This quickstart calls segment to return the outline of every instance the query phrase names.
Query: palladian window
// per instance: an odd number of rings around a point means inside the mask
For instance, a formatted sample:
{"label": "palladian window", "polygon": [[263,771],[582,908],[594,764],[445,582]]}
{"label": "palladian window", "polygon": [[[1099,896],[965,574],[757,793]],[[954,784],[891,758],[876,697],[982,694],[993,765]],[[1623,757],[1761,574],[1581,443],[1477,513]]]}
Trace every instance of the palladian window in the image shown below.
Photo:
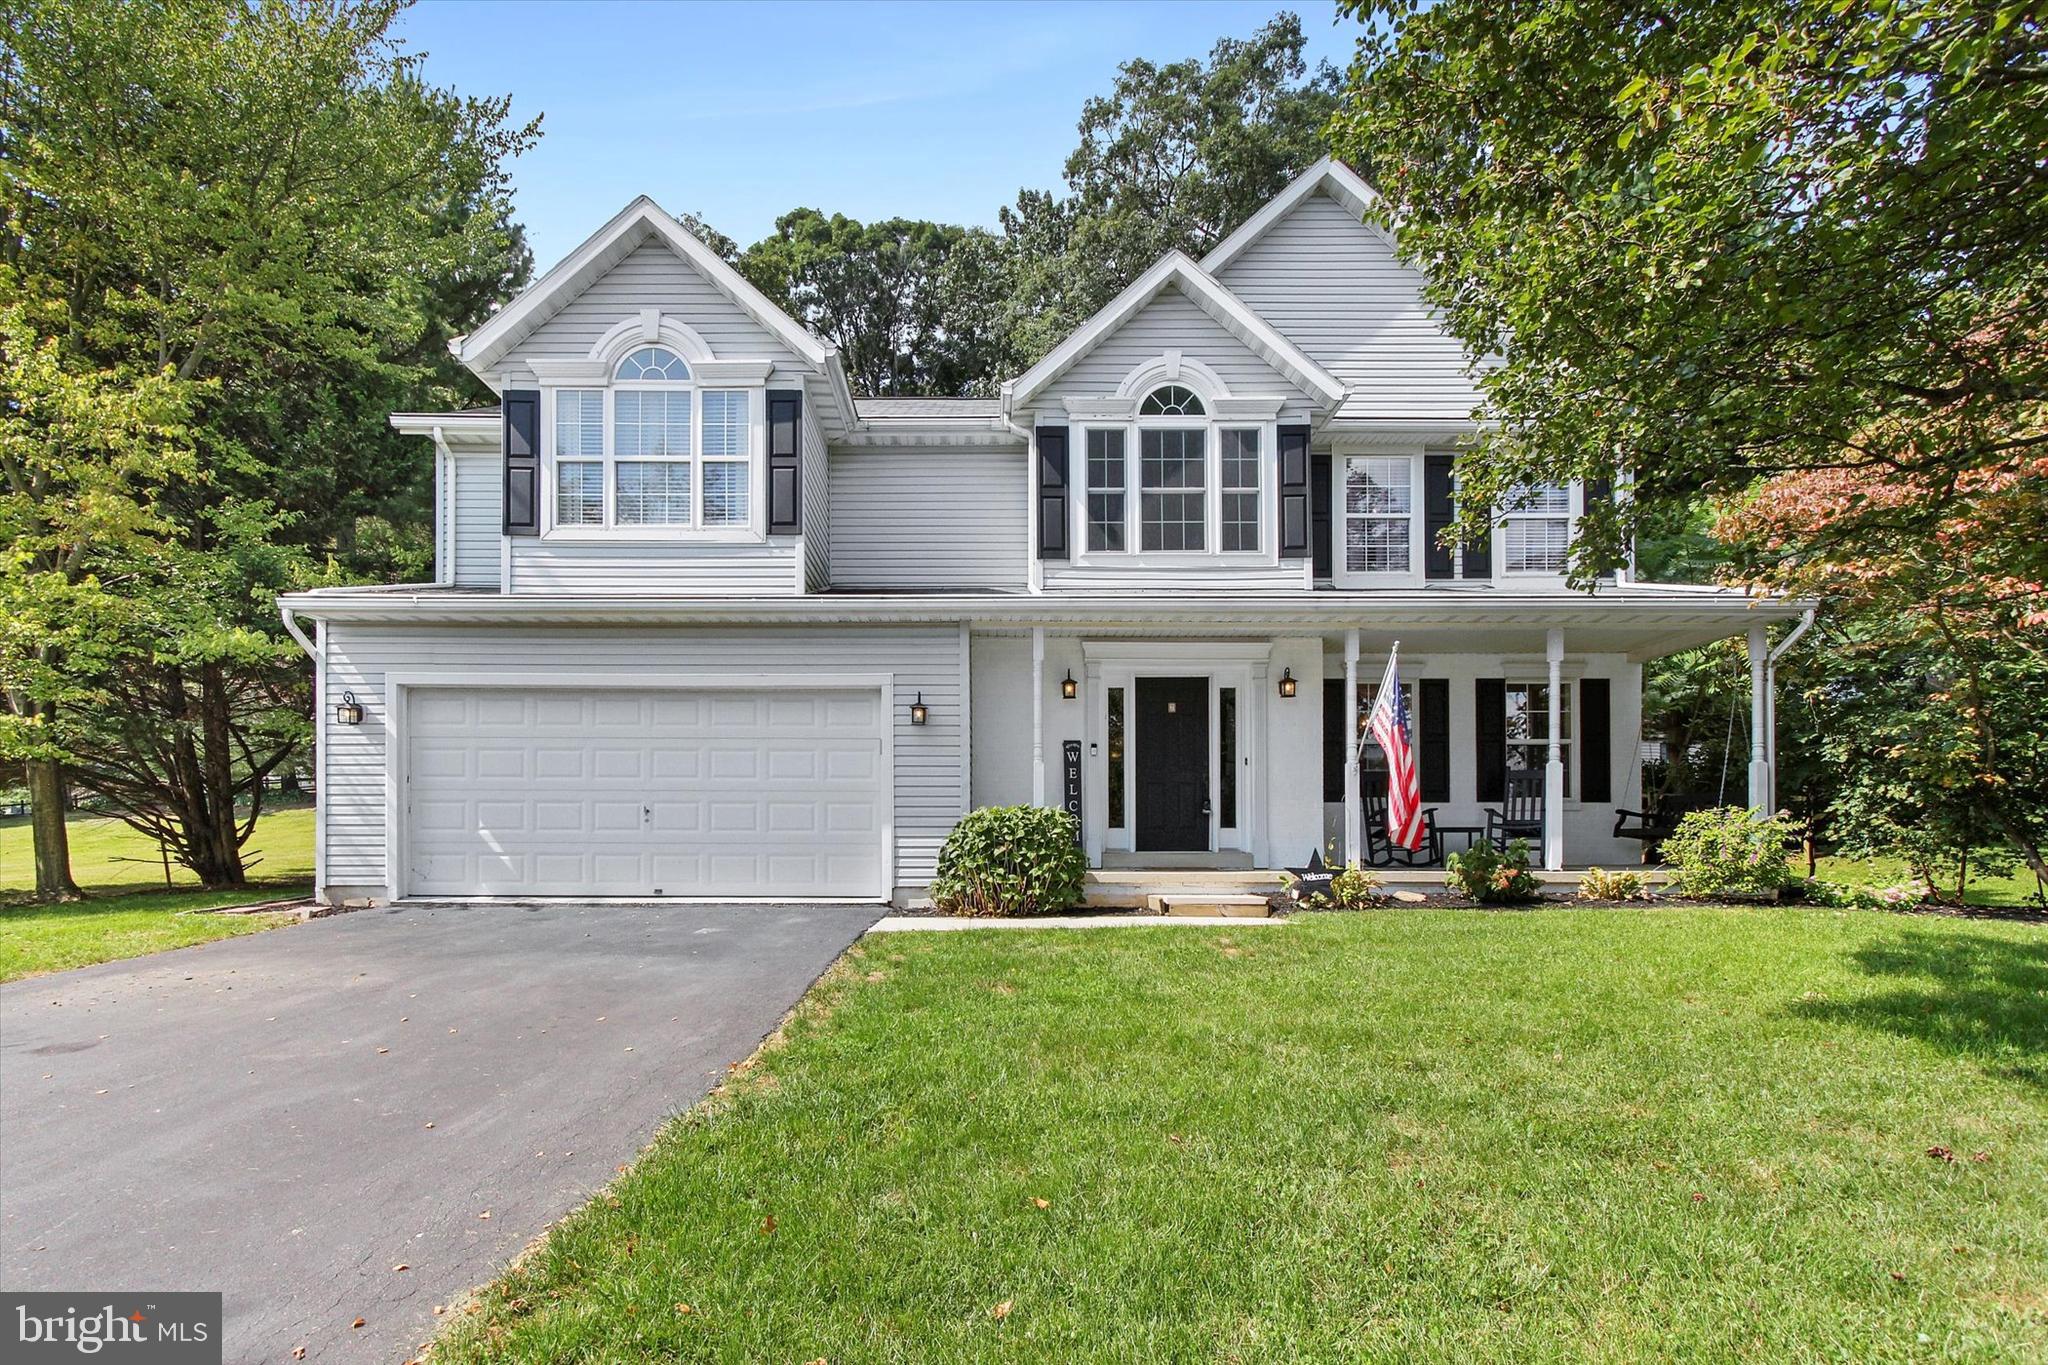
{"label": "palladian window", "polygon": [[1137,405],[1135,421],[1113,426],[1090,426],[1085,434],[1084,546],[1090,555],[1131,552],[1171,554],[1256,553],[1264,549],[1263,487],[1268,427],[1224,425],[1213,418],[1203,398],[1185,385],[1170,383],[1153,388]]}
{"label": "palladian window", "polygon": [[697,388],[687,362],[664,346],[641,346],[615,365],[610,388],[559,389],[554,393],[555,526],[722,528],[750,526],[752,417],[750,391]]}

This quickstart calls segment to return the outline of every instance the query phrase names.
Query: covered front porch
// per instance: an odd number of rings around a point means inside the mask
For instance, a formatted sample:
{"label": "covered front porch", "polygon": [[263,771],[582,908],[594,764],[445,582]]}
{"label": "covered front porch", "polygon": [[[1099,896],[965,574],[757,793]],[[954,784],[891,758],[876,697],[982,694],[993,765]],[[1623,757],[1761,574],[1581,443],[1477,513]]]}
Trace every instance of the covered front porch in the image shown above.
{"label": "covered front porch", "polygon": [[[1063,806],[1079,816],[1090,864],[1101,873],[1266,874],[1304,864],[1313,855],[1408,873],[1484,840],[1511,837],[1502,820],[1518,814],[1540,867],[1550,871],[1639,862],[1644,844],[1617,831],[1617,812],[1640,810],[1642,665],[1654,657],[1735,634],[1747,638],[1754,662],[1749,805],[1771,806],[1769,623],[1797,616],[1797,607],[1702,591],[1634,588],[1545,601],[1493,592],[1434,593],[1422,604],[1369,594],[1320,594],[1238,620],[1242,608],[1214,611],[1208,620],[1161,620],[1179,604],[1131,604],[1127,619],[974,628],[971,643],[973,805],[1025,802]],[[1358,743],[1396,641],[1429,831],[1420,852],[1391,851],[1377,829],[1384,818],[1385,760],[1371,739]]]}

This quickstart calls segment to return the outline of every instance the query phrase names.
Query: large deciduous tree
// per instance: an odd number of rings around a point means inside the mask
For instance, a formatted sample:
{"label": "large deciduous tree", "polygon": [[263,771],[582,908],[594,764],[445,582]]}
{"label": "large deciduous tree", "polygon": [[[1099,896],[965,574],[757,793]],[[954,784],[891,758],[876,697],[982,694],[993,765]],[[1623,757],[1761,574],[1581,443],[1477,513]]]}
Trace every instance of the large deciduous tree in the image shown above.
{"label": "large deciduous tree", "polygon": [[[504,100],[470,100],[427,86],[387,35],[398,5],[299,0],[0,0],[10,39],[0,56],[1,266],[7,274],[3,526],[13,551],[0,567],[0,596],[27,607],[0,637],[12,753],[39,763],[61,763],[137,827],[160,838],[210,886],[242,881],[241,846],[261,805],[263,781],[305,742],[303,664],[279,631],[272,599],[279,590],[419,560],[388,527],[418,520],[422,462],[400,458],[384,417],[408,399],[458,401],[464,382],[443,345],[526,275],[526,251],[508,216],[504,166],[536,133],[508,123]],[[68,874],[40,865],[38,883],[68,882]]]}
{"label": "large deciduous tree", "polygon": [[1346,8],[1367,23],[1335,136],[1339,151],[1373,154],[1389,216],[1407,250],[1432,272],[1431,297],[1473,352],[1499,359],[1484,385],[1495,428],[1469,465],[1469,516],[1523,482],[1621,474],[1634,496],[1591,517],[1577,563],[1581,574],[1616,560],[1634,523],[1682,518],[1702,494],[1739,495],[1757,478],[1786,470],[1848,468],[1941,482],[2010,465],[2048,438],[2023,412],[2048,393],[2048,260],[2048,43],[2036,5],[2005,0],[1716,0],[1648,6],[1620,0],[1348,0]]}

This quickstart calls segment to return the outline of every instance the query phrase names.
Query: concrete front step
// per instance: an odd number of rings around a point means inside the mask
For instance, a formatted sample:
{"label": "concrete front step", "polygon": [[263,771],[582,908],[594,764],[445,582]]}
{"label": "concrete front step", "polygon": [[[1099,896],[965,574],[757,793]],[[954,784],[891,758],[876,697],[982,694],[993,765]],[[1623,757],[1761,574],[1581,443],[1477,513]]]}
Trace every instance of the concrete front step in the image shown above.
{"label": "concrete front step", "polygon": [[1189,917],[1270,918],[1270,909],[1267,897],[1256,895],[1235,895],[1194,892],[1149,895],[1146,902],[1148,908],[1170,916]]}

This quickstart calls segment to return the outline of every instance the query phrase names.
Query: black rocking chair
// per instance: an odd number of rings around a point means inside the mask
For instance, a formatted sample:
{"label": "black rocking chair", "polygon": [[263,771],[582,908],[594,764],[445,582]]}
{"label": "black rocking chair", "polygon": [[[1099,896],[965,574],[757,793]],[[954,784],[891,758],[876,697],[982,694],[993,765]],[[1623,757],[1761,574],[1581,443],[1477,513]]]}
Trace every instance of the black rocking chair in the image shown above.
{"label": "black rocking chair", "polygon": [[1394,842],[1387,828],[1388,797],[1384,791],[1362,793],[1362,833],[1366,866],[1376,867],[1406,866],[1413,867],[1441,864],[1443,860],[1442,837],[1436,826],[1436,808],[1425,808],[1421,813],[1423,839],[1420,847],[1413,850],[1402,847]]}
{"label": "black rocking chair", "polygon": [[1503,852],[1509,843],[1517,838],[1530,840],[1538,851],[1543,847],[1545,831],[1545,774],[1539,770],[1510,770],[1505,775],[1505,798],[1500,809],[1486,809],[1486,839]]}

